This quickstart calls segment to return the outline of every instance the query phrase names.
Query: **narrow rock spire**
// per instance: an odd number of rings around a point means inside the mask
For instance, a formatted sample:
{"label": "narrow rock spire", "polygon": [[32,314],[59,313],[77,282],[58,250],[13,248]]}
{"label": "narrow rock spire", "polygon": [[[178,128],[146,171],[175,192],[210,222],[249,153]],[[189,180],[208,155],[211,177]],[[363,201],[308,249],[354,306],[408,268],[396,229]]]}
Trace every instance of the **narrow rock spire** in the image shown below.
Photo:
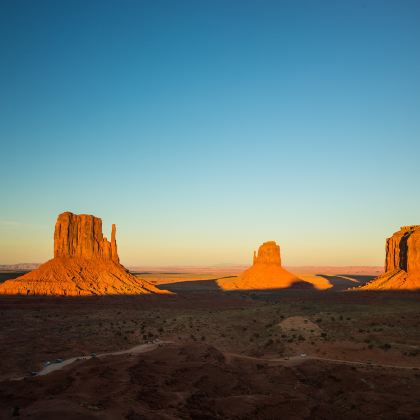
{"label": "narrow rock spire", "polygon": [[117,250],[116,235],[116,225],[114,224],[112,224],[111,239],[111,258],[114,262],[119,263],[119,259]]}

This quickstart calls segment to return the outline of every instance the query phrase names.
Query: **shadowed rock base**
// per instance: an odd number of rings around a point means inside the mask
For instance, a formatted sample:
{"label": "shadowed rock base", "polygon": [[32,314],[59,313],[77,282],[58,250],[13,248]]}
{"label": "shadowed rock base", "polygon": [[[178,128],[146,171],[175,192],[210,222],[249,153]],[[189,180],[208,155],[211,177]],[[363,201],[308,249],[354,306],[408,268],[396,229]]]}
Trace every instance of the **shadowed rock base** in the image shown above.
{"label": "shadowed rock base", "polygon": [[380,276],[363,286],[356,289],[357,290],[407,290],[409,291],[420,290],[420,271],[408,273],[403,270],[397,269],[390,272],[387,272]]}

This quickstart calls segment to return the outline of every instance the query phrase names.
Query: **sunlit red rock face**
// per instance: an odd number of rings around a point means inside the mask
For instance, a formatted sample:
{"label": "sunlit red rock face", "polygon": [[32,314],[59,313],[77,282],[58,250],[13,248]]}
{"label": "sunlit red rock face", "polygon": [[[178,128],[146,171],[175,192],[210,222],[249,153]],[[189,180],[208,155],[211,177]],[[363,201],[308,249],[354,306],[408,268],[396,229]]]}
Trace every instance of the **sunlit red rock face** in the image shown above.
{"label": "sunlit red rock face", "polygon": [[401,290],[413,290],[420,289],[420,225],[414,225],[401,227],[401,229],[386,240],[386,250],[385,273],[357,290],[390,290],[394,289]]}
{"label": "sunlit red rock face", "polygon": [[0,294],[49,295],[83,296],[94,295],[123,294],[168,293],[157,288],[151,284],[130,274],[119,262],[116,241],[116,228],[113,224],[110,243],[102,234],[102,223],[101,219],[91,215],[77,215],[66,212],[59,215],[55,226],[54,239],[54,258],[43,264],[39,268],[13,280],[9,280],[0,285]]}
{"label": "sunlit red rock face", "polygon": [[102,219],[91,215],[78,215],[68,212],[66,212],[59,215],[55,226],[54,239],[54,257],[74,257],[95,258],[110,259],[119,264],[116,241],[116,226],[112,224],[111,243],[104,237],[102,231]]}
{"label": "sunlit red rock face", "polygon": [[282,268],[281,263],[280,248],[275,241],[268,241],[259,247],[258,254],[254,251],[253,265],[242,273],[238,278],[221,279],[217,281],[219,287],[225,290],[277,289],[292,288],[306,288],[327,289],[333,286],[324,278],[315,278],[311,280],[304,280],[300,279],[295,275]]}

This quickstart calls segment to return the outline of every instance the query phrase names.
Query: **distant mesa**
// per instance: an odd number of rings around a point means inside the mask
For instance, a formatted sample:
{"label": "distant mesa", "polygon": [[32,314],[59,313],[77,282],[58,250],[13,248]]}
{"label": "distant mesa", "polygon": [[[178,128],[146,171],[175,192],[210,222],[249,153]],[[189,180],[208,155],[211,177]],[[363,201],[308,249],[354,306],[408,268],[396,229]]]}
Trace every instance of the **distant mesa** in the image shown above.
{"label": "distant mesa", "polygon": [[420,225],[413,225],[401,227],[399,231],[394,233],[391,237],[386,240],[386,250],[385,273],[374,279],[370,282],[355,290],[416,290],[420,289]]}
{"label": "distant mesa", "polygon": [[315,277],[303,280],[286,270],[281,265],[280,246],[274,241],[269,241],[262,244],[259,248],[257,254],[254,250],[253,265],[236,278],[220,279],[217,282],[220,288],[224,290],[245,290],[297,288],[313,288],[321,290],[332,287],[329,281],[321,277]]}
{"label": "distant mesa", "polygon": [[131,275],[126,268],[120,264],[117,251],[116,236],[116,227],[112,224],[111,242],[104,237],[102,231],[102,219],[91,215],[77,215],[70,212],[66,212],[59,215],[55,226],[54,239],[54,258],[48,261],[35,270],[15,279],[7,281],[0,285],[0,294],[47,295],[81,296],[98,295],[161,293],[170,293],[156,287],[148,282]]}

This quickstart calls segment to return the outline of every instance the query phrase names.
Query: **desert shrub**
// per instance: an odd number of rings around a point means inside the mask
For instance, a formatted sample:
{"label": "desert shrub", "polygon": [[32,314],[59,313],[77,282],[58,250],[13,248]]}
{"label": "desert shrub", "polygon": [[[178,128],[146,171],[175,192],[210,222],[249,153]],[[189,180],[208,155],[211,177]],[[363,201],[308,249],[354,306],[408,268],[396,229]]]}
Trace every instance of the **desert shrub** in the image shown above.
{"label": "desert shrub", "polygon": [[381,345],[380,348],[386,351],[390,349],[391,349],[392,346],[389,343],[385,343]]}

